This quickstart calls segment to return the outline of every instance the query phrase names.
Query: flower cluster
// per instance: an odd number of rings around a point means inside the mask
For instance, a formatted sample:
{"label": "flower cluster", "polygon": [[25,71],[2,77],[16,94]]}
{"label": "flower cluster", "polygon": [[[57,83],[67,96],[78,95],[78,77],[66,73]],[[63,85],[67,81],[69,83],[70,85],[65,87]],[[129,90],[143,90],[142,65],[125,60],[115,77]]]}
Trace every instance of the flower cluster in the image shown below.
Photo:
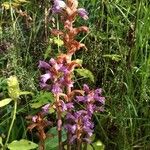
{"label": "flower cluster", "polygon": [[103,107],[105,103],[105,97],[101,96],[102,92],[102,89],[90,90],[91,89],[87,86],[89,85],[84,84],[83,89],[85,93],[85,95],[83,96],[76,96],[76,100],[75,101],[79,103],[83,104],[87,111],[89,116],[92,116],[94,112],[99,112],[103,111]]}
{"label": "flower cluster", "polygon": [[[53,29],[51,32],[53,35],[58,36],[63,40],[64,46],[66,50],[66,54],[61,54],[55,58],[51,58],[49,62],[41,61],[39,63],[39,68],[45,72],[41,75],[40,84],[41,87],[50,91],[54,94],[55,100],[54,104],[48,104],[42,107],[43,111],[48,112],[49,107],[53,107],[56,111],[57,123],[58,134],[59,144],[59,149],[62,149],[61,136],[61,131],[63,126],[66,129],[68,137],[68,143],[72,144],[76,142],[79,148],[83,141],[84,142],[89,142],[89,138],[92,134],[94,129],[94,125],[92,119],[94,112],[100,112],[104,110],[105,99],[102,95],[102,89],[91,90],[85,83],[83,86],[83,90],[74,89],[74,79],[73,81],[74,71],[75,67],[82,67],[77,60],[72,60],[72,55],[78,50],[82,48],[86,48],[83,43],[79,42],[75,39],[76,35],[81,32],[88,32],[88,28],[86,26],[76,27],[78,28],[73,27],[73,23],[77,15],[81,16],[84,20],[88,20],[88,15],[87,11],[83,8],[78,8],[78,0],[65,0],[67,1],[59,0],[53,0],[54,4],[52,8],[52,13],[56,13],[61,15],[60,19],[64,26],[64,30]],[[33,118],[33,122],[35,122],[36,118],[37,117]]]}
{"label": "flower cluster", "polygon": [[[76,0],[74,0],[74,3],[73,1],[71,6],[71,1],[68,2],[68,6],[63,0],[54,0],[54,4],[52,9],[53,13],[62,13],[64,10],[64,12],[66,11],[67,13],[72,15],[73,14],[77,14],[83,18],[85,20],[89,19],[88,18],[88,12],[83,8],[78,8],[77,10],[78,1]],[[72,7],[69,7],[70,6]]]}
{"label": "flower cluster", "polygon": [[74,105],[77,106],[77,111],[68,112],[66,116],[66,123],[65,127],[67,131],[71,134],[70,142],[72,143],[77,140],[80,139],[82,139],[83,143],[85,141],[89,142],[90,141],[89,138],[92,134],[94,126],[93,122],[92,124],[92,119],[93,113],[97,111],[99,112],[103,111],[103,106],[105,102],[105,98],[102,96],[101,95],[102,91],[101,89],[91,90],[90,89],[87,85],[85,83],[83,87],[84,95],[80,96],[76,96],[76,98],[74,101]]}
{"label": "flower cluster", "polygon": [[74,143],[75,141],[80,140],[83,142],[90,142],[89,138],[90,138],[91,135],[92,137],[93,129],[94,125],[91,119],[91,116],[88,115],[87,111],[83,110],[78,110],[80,111],[76,111],[72,113],[67,113],[66,118],[66,122],[65,126],[64,126],[67,131],[70,135],[69,143],[70,141],[70,143]]}
{"label": "flower cluster", "polygon": [[45,89],[51,90],[54,94],[61,93],[65,88],[66,87],[73,87],[72,74],[73,71],[76,66],[80,66],[79,65],[77,62],[73,61],[68,62],[67,57],[68,56],[61,56],[56,60],[52,58],[50,59],[49,63],[43,62],[45,61],[40,61],[39,64],[39,68],[44,69],[45,73],[46,74],[41,75],[40,86]]}

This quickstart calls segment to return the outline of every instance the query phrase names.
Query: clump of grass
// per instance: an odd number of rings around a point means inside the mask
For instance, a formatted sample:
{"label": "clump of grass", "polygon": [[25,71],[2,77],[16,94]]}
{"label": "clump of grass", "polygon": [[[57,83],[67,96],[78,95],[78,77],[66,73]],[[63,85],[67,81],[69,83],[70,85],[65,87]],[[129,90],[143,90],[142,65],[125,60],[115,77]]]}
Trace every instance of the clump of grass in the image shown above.
{"label": "clump of grass", "polygon": [[[149,134],[148,133],[150,129],[148,125],[149,123],[149,101],[150,97],[149,88],[149,57],[150,59],[149,51],[150,47],[149,42],[149,20],[150,14],[148,11],[148,1],[135,2],[127,1],[103,1],[99,2],[96,2],[92,5],[92,3],[89,4],[89,9],[93,6],[98,6],[96,10],[94,9],[90,9],[91,12],[91,22],[88,23],[91,24],[91,33],[86,39],[88,50],[86,55],[83,55],[84,60],[86,66],[95,73],[96,79],[96,85],[102,85],[105,90],[107,97],[107,103],[108,107],[106,115],[97,115],[96,119],[98,123],[97,126],[97,134],[100,139],[106,144],[106,149],[132,149],[136,148],[147,149],[149,146],[148,142],[149,138]],[[93,20],[96,21],[93,26]]]}

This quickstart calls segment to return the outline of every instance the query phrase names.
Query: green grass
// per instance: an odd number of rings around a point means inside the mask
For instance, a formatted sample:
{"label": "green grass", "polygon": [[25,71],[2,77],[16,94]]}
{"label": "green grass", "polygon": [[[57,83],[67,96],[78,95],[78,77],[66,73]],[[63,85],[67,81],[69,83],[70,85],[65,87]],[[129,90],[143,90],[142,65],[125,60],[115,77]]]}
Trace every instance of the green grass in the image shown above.
{"label": "green grass", "polygon": [[[102,115],[97,115],[97,133],[99,137],[106,145],[106,149],[123,150],[141,149],[141,150],[150,148],[149,140],[150,138],[150,125],[149,111],[150,105],[150,94],[149,90],[150,72],[149,65],[150,67],[150,27],[150,12],[149,14],[150,7],[147,0],[134,2],[127,0],[124,1],[120,0],[115,0],[113,1],[106,1],[96,2],[94,5],[85,3],[85,6],[88,5],[91,12],[91,17],[89,22],[88,22],[91,28],[91,34],[86,40],[89,51],[85,54],[83,54],[85,59],[85,64],[89,69],[93,71],[96,77],[96,86],[103,87],[106,98],[106,112]],[[90,9],[92,7],[97,9]],[[118,55],[120,59],[117,59]]]}
{"label": "green grass", "polygon": [[[90,27],[90,32],[83,41],[89,50],[87,52],[83,51],[77,53],[77,55],[82,56],[85,67],[92,71],[95,77],[95,83],[90,86],[96,87],[102,87],[106,98],[106,105],[104,113],[95,115],[95,131],[97,139],[100,139],[104,144],[107,150],[150,150],[150,76],[150,4],[148,0],[138,0],[134,1],[128,0],[89,0],[80,2],[80,6],[84,6],[89,12],[89,18],[88,22],[78,19],[76,24],[79,25],[84,24]],[[37,1],[33,1],[29,3],[22,4],[22,8],[27,11],[27,14],[31,16],[32,20],[28,20],[29,25],[25,20],[26,18],[20,16],[11,9],[5,11],[0,10],[2,12],[0,15],[0,49],[6,52],[0,53],[0,77],[3,78],[7,77],[13,74],[17,75],[21,83],[22,89],[26,89],[31,91],[38,92],[38,79],[39,75],[37,67],[38,65],[38,60],[43,59],[49,44],[46,34],[51,27],[52,29],[52,24],[49,25],[46,21],[51,21],[51,13],[45,21],[45,9],[49,9],[50,5],[46,0],[44,4],[37,3]],[[21,125],[19,131],[24,130],[21,134],[18,132],[16,126],[14,126],[14,131],[10,139],[14,140],[26,136],[25,121],[19,114],[21,113],[26,114],[30,112],[28,105],[29,101],[28,97],[23,104],[23,108],[18,109],[18,121]],[[5,133],[9,127],[11,106],[2,111],[0,127]],[[6,93],[3,97],[7,97],[7,95],[6,90],[1,88],[0,91]],[[6,123],[6,128],[4,128],[4,123]]]}

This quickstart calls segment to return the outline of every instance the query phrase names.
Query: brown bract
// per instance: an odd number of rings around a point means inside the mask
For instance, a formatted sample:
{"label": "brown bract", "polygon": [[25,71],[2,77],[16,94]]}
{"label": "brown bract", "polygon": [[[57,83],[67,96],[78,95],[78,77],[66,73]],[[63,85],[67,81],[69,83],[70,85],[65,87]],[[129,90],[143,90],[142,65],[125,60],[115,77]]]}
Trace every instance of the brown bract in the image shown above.
{"label": "brown bract", "polygon": [[88,27],[84,26],[78,27],[77,28],[73,27],[73,23],[75,20],[75,19],[78,14],[77,12],[78,2],[77,0],[67,0],[66,5],[67,3],[67,6],[65,10],[61,13],[61,18],[64,25],[64,29],[62,30],[53,29],[51,32],[52,34],[56,36],[61,36],[59,37],[63,40],[64,44],[65,47],[67,51],[67,55],[71,57],[76,51],[81,49],[82,48],[87,49],[85,45],[83,43],[79,42],[75,39],[77,35],[81,32],[89,32]]}

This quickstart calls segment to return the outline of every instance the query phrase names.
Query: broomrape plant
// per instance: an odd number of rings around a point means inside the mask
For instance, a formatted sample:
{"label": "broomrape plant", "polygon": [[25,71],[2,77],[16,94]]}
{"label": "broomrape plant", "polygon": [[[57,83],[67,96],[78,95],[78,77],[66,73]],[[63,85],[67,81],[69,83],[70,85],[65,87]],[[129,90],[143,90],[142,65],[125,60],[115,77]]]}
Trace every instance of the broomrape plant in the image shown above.
{"label": "broomrape plant", "polygon": [[[90,143],[90,138],[93,134],[94,124],[92,118],[94,112],[100,112],[104,110],[105,99],[102,95],[102,89],[91,90],[88,85],[84,84],[83,89],[79,90],[74,88],[74,74],[75,68],[82,68],[81,62],[80,64],[78,60],[73,60],[72,57],[76,52],[82,48],[86,49],[86,46],[82,43],[77,41],[75,38],[80,32],[89,32],[88,27],[84,26],[74,27],[73,24],[77,16],[79,16],[85,20],[89,19],[87,11],[83,8],[78,8],[78,0],[65,0],[67,1],[59,0],[54,0],[53,2],[52,13],[55,14],[60,15],[61,23],[63,23],[64,30],[52,29],[51,33],[55,36],[59,37],[63,41],[65,49],[66,49],[66,53],[61,53],[55,58],[51,58],[49,62],[39,61],[39,68],[45,73],[41,77],[40,81],[40,85],[42,89],[52,92],[54,96],[55,101],[52,103],[46,105],[42,107],[44,113],[49,113],[49,109],[53,108],[57,115],[57,127],[59,143],[59,150],[63,150],[62,134],[62,130],[65,129],[67,133],[67,150],[70,150],[72,147],[72,145],[76,145],[76,150],[82,149],[82,143]],[[33,116],[31,120],[35,123],[39,123],[38,116]],[[44,145],[40,148],[44,150]],[[45,135],[42,140],[46,139]]]}

